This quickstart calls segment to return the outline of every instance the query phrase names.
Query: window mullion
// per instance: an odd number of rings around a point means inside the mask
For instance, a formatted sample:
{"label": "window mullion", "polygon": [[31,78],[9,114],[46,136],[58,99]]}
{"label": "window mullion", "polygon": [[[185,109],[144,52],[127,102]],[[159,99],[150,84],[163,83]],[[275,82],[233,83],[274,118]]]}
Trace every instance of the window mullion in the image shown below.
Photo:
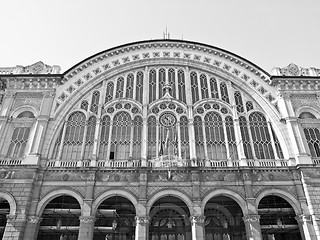
{"label": "window mullion", "polygon": [[205,160],[207,161],[209,160],[208,156],[207,145],[206,135],[205,126],[205,120],[202,119],[202,124],[203,140],[204,148],[205,156]]}
{"label": "window mullion", "polygon": [[87,131],[89,122],[88,119],[85,122],[84,132],[83,136],[83,140],[81,148],[81,152],[79,162],[81,162],[83,160],[84,156],[84,154],[86,142]]}
{"label": "window mullion", "polygon": [[227,133],[226,124],[225,117],[223,121],[222,119],[222,123],[224,134],[224,140],[226,148],[227,155],[227,159],[230,160],[231,160],[231,156],[228,142],[228,138]]}
{"label": "window mullion", "polygon": [[130,143],[129,150],[129,159],[132,159],[133,153],[133,142],[134,128],[138,126],[135,126],[134,121],[134,117],[131,121],[130,134],[130,141],[129,145]]}
{"label": "window mullion", "polygon": [[[267,125],[269,134],[272,147],[274,155],[274,158],[277,160],[279,160],[279,158],[277,150],[275,144],[274,138],[272,133],[272,129],[271,122],[269,121],[267,121]],[[271,154],[270,155],[271,157]]]}
{"label": "window mullion", "polygon": [[113,132],[113,119],[110,119],[109,133],[108,139],[107,150],[106,160],[109,160],[110,159],[110,155],[111,143],[112,145],[111,141],[111,137]]}
{"label": "window mullion", "polygon": [[61,138],[61,142],[59,147],[59,151],[58,155],[57,160],[58,161],[60,162],[62,154],[63,147],[65,139],[66,130],[68,122],[65,120],[64,122],[62,135]]}

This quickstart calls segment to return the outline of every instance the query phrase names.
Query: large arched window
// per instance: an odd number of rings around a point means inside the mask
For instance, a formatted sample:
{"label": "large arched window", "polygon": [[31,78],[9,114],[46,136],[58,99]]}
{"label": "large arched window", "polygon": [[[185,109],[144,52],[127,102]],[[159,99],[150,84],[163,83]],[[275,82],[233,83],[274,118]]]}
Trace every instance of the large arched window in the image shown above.
{"label": "large arched window", "polygon": [[16,127],[13,132],[9,147],[7,157],[13,157],[11,158],[22,157],[24,154],[25,150],[28,139],[30,132],[30,127]]}
{"label": "large arched window", "polygon": [[175,70],[171,68],[168,71],[168,82],[171,87],[171,96],[174,98],[176,98],[176,88],[175,83],[176,85],[175,81],[176,83],[175,78]]}
{"label": "large arched window", "polygon": [[185,81],[185,77],[184,72],[183,70],[179,70],[178,73],[178,90],[179,100],[185,103],[186,103]]}
{"label": "large arched window", "polygon": [[259,159],[274,159],[274,154],[273,150],[270,136],[268,128],[268,124],[265,117],[260,113],[259,112],[255,112],[249,115],[249,117],[251,134],[252,138],[253,146],[256,158]]}
{"label": "large arched window", "polygon": [[133,136],[132,149],[133,147],[132,154],[132,159],[137,160],[139,160],[141,157],[141,148],[142,130],[142,120],[141,116],[136,116],[133,121]]}
{"label": "large arched window", "polygon": [[110,140],[109,141],[110,123],[111,125],[110,117],[108,116],[103,116],[102,120],[101,121],[101,131],[100,138],[99,153],[98,158],[102,160],[109,158],[108,153],[108,144]]}
{"label": "large arched window", "polygon": [[116,96],[116,98],[121,98],[123,97],[124,87],[124,79],[123,77],[119,77],[117,81]]}
{"label": "large arched window", "polygon": [[111,136],[110,158],[111,159],[122,160],[129,159],[130,151],[130,139],[132,123],[131,124],[131,119],[130,115],[126,112],[118,112],[113,119],[112,131]]}
{"label": "large arched window", "polygon": [[90,110],[92,113],[97,114],[98,112],[99,101],[100,95],[99,91],[94,91],[92,95],[92,98]]}
{"label": "large arched window", "polygon": [[226,150],[224,133],[222,120],[221,116],[217,113],[213,112],[208,112],[210,113],[207,113],[204,119],[205,132],[206,136],[207,155],[210,160],[218,160],[227,159],[227,155]]}
{"label": "large arched window", "polygon": [[201,74],[200,77],[201,92],[202,98],[203,99],[209,98],[209,97],[208,87],[207,78],[205,74]]}
{"label": "large arched window", "polygon": [[70,115],[66,124],[66,130],[64,140],[63,139],[62,159],[66,159],[71,160],[81,159],[81,152],[83,141],[85,125],[85,119],[86,121],[85,115],[81,112],[75,112]]}
{"label": "large arched window", "polygon": [[129,73],[127,77],[126,90],[126,98],[133,98],[134,81],[134,75],[130,73],[130,75]]}
{"label": "large arched window", "polygon": [[226,102],[229,103],[229,98],[227,84],[225,82],[221,82],[223,83],[220,83],[220,89],[221,95],[221,99]]}
{"label": "large arched window", "polygon": [[106,103],[112,100],[113,98],[114,86],[113,82],[109,81],[107,84],[106,90],[106,94],[105,101]]}
{"label": "large arched window", "polygon": [[157,124],[155,116],[150,116],[148,119],[148,159],[152,159],[151,158],[156,156],[157,150],[156,148],[157,144],[156,134],[157,132]]}
{"label": "large arched window", "polygon": [[143,99],[143,72],[139,71],[137,74],[136,83],[136,95],[135,100],[136,100],[141,103],[142,103]]}
{"label": "large arched window", "polygon": [[182,159],[190,159],[189,144],[189,139],[188,124],[188,120],[186,116],[182,116],[180,119],[180,133],[181,151],[181,155]]}
{"label": "large arched window", "polygon": [[194,119],[195,140],[196,148],[196,155],[199,160],[204,160],[205,158],[204,144],[203,129],[202,120],[200,116],[196,116]]}
{"label": "large arched window", "polygon": [[166,85],[166,70],[162,68],[159,71],[159,99],[163,97],[165,93],[164,88],[165,83]]}
{"label": "large arched window", "polygon": [[150,103],[156,100],[157,95],[156,92],[157,86],[156,75],[156,71],[153,69],[151,69],[149,73],[149,101]]}
{"label": "large arched window", "polygon": [[91,159],[92,157],[93,151],[93,147],[95,134],[96,122],[96,118],[95,116],[91,116],[88,121],[87,128],[85,143],[84,155],[84,159]]}
{"label": "large arched window", "polygon": [[191,72],[190,75],[191,85],[192,101],[194,103],[196,103],[199,99],[199,93],[198,84],[197,73],[193,72]]}
{"label": "large arched window", "polygon": [[30,111],[24,111],[20,113],[14,121],[14,127],[9,146],[7,153],[7,157],[17,158],[20,157],[24,156],[31,128],[33,124],[33,119],[35,118],[34,114]]}
{"label": "large arched window", "polygon": [[213,98],[219,98],[219,94],[217,85],[217,81],[213,76],[210,80],[211,96]]}

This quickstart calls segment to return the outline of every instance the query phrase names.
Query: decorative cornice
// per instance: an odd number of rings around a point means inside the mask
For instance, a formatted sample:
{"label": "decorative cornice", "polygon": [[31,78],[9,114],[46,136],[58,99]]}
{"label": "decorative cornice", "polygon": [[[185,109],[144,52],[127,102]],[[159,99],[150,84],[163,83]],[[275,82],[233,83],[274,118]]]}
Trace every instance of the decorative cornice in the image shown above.
{"label": "decorative cornice", "polygon": [[301,76],[320,76],[320,69],[312,67],[308,68],[306,68],[300,67],[293,63],[292,63],[287,66],[282,68],[278,67],[277,67],[272,70],[272,74],[275,76],[296,76],[294,77]]}

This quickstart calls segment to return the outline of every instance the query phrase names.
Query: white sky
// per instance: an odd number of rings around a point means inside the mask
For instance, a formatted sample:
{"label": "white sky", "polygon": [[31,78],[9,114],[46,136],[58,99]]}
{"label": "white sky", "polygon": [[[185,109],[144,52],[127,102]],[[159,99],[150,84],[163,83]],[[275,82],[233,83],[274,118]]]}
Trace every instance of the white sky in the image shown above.
{"label": "white sky", "polygon": [[163,33],[167,24],[172,39],[183,39],[212,45],[227,50],[243,57],[254,63],[270,73],[272,68],[278,66],[283,67],[292,62],[303,67],[315,67],[320,68],[320,0],[157,0],[60,0],[0,0],[0,67],[12,67],[18,65],[29,65],[41,60],[48,65],[60,65],[63,72],[84,59],[98,52],[123,44],[143,40],[163,38]]}

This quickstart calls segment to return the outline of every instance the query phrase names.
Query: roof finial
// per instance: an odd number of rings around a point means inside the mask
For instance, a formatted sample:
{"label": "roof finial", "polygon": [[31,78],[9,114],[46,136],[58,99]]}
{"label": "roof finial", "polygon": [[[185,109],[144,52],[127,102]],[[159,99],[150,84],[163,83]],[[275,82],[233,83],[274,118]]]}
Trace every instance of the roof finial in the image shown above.
{"label": "roof finial", "polygon": [[163,38],[166,39],[170,39],[170,34],[167,29],[167,24],[166,27],[165,32],[163,32]]}

